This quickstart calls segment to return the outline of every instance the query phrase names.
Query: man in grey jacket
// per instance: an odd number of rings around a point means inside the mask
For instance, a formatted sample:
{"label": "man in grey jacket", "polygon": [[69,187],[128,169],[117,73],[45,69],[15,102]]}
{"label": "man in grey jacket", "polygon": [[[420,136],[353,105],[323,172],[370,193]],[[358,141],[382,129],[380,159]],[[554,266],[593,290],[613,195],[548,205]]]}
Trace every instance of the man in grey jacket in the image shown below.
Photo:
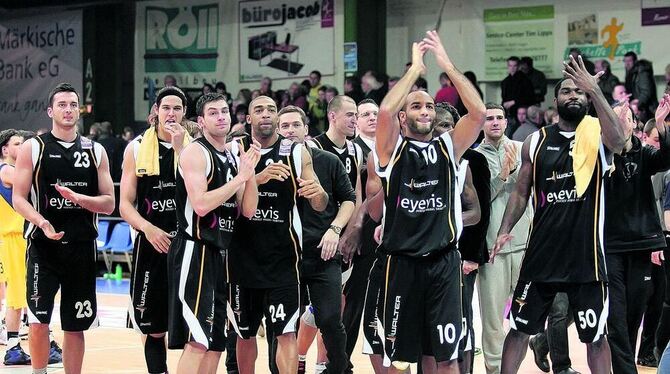
{"label": "man in grey jacket", "polygon": [[[487,373],[499,373],[505,332],[503,322],[506,303],[513,291],[517,281],[532,218],[532,210],[529,203],[526,211],[512,231],[513,238],[511,245],[507,246],[499,253],[494,262],[487,264],[480,268],[479,285],[478,291],[480,304],[483,333],[482,343]],[[504,135],[507,124],[505,109],[501,105],[490,103],[486,105],[486,118],[484,126],[484,140],[476,150],[486,156],[491,176],[491,206],[490,221],[486,240],[489,251],[493,248],[508,200],[516,185],[522,143],[511,140]]]}

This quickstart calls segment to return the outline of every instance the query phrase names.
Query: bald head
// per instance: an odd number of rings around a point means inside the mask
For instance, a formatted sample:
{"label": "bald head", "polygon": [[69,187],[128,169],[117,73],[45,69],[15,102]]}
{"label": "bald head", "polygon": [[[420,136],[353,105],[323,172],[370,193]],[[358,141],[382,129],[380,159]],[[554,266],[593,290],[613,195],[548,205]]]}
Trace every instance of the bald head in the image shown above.
{"label": "bald head", "polygon": [[419,91],[410,92],[406,98],[405,103],[403,109],[405,111],[407,111],[408,106],[412,103],[421,102],[421,103],[425,102],[429,102],[434,104],[434,100],[431,95],[424,91],[418,90]]}
{"label": "bald head", "polygon": [[334,97],[333,98],[328,104],[327,112],[337,112],[341,110],[345,102],[351,103],[355,106],[357,105],[356,104],[354,100],[348,96],[344,95],[338,95]]}

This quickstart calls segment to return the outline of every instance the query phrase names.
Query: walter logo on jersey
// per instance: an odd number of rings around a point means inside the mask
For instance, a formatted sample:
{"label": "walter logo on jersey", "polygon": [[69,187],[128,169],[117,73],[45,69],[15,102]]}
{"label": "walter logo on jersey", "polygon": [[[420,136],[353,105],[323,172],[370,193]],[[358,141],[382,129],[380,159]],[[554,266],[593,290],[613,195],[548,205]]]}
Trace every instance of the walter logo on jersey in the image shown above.
{"label": "walter logo on jersey", "polygon": [[218,3],[190,6],[166,7],[147,6],[145,10],[145,72],[167,72],[174,73],[215,72],[218,55],[219,37],[219,7]]}

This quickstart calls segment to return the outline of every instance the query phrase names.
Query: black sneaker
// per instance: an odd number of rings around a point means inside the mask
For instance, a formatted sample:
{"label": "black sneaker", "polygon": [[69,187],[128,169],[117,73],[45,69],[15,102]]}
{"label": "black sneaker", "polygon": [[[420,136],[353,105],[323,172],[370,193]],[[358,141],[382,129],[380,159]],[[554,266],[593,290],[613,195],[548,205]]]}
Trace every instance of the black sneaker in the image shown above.
{"label": "black sneaker", "polygon": [[541,351],[540,347],[538,347],[537,341],[536,337],[532,337],[529,341],[529,347],[533,353],[534,357],[534,361],[538,368],[545,373],[549,373],[550,369],[549,362],[547,356],[548,352]]}
{"label": "black sneaker", "polygon": [[31,365],[31,358],[21,347],[19,343],[17,345],[7,350],[4,359],[4,365],[8,366],[13,365]]}
{"label": "black sneaker", "polygon": [[48,364],[62,363],[62,350],[54,340],[52,340],[50,344],[50,348]]}
{"label": "black sneaker", "polygon": [[658,362],[655,357],[652,354],[651,356],[639,357],[638,357],[637,361],[637,365],[648,367],[657,368],[658,366]]}

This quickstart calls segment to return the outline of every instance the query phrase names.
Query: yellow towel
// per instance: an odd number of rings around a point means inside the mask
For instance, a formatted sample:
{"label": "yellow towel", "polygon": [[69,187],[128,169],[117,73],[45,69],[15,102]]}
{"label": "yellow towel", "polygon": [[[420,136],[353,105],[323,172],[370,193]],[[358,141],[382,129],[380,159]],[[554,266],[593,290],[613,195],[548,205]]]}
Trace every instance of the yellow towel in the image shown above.
{"label": "yellow towel", "polygon": [[573,166],[577,195],[579,198],[586,192],[591,180],[599,153],[599,149],[601,141],[601,127],[598,119],[587,115],[582,120],[576,129],[574,147],[572,151]]}
{"label": "yellow towel", "polygon": [[[159,146],[157,133],[154,126],[150,126],[144,133],[140,145],[136,162],[136,174],[138,177],[145,176],[155,176],[160,174],[159,154],[158,150]],[[185,146],[191,142],[191,139],[187,132],[184,138],[183,144]],[[178,160],[178,155],[175,154],[174,161],[174,169],[176,172]]]}

